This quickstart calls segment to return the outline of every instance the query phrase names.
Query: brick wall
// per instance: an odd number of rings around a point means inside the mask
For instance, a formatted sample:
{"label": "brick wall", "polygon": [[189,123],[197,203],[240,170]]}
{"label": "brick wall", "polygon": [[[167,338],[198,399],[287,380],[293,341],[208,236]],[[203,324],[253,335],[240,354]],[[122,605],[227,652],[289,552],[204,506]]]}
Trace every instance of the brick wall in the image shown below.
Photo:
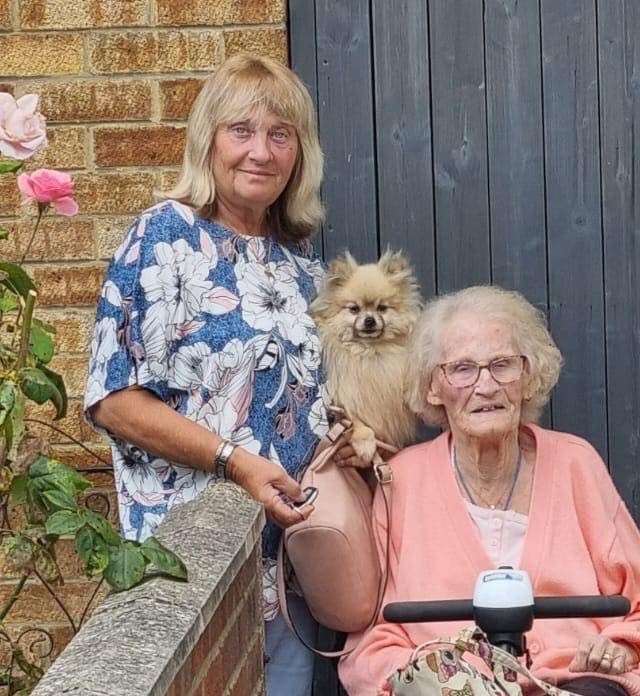
{"label": "brick wall", "polygon": [[[203,79],[227,56],[245,50],[268,54],[286,62],[285,0],[0,0],[0,90],[19,95],[32,92],[41,95],[41,110],[47,120],[50,146],[28,165],[28,169],[45,167],[71,171],[75,181],[80,214],[72,219],[51,216],[43,221],[37,243],[33,246],[27,262],[39,286],[39,315],[56,326],[58,352],[52,367],[64,373],[70,398],[69,416],[58,425],[108,459],[108,451],[98,436],[81,421],[81,406],[95,304],[107,262],[134,215],[153,202],[152,191],[173,181],[181,159],[186,117]],[[21,208],[14,175],[0,176],[0,226],[14,230],[9,241],[0,242],[0,259],[18,260],[32,229],[34,210]],[[61,646],[70,636],[61,610],[35,585],[29,585],[9,616],[20,623],[43,616]],[[79,576],[69,545],[61,543],[60,555],[67,582],[61,592],[76,618],[91,586]],[[56,457],[81,469],[98,464],[63,437],[46,431]],[[90,476],[96,486],[110,496],[115,514],[111,477],[98,474]],[[0,604],[13,583],[0,571]],[[50,414],[46,407],[35,411],[36,415]]]}
{"label": "brick wall", "polygon": [[110,696],[260,696],[264,693],[263,660],[264,637],[261,604],[261,531],[264,521],[262,509],[237,487],[230,484],[220,484],[208,488],[195,500],[172,509],[157,531],[157,537],[184,560],[189,572],[189,583],[179,583],[159,578],[107,599],[67,647],[33,692],[33,696],[59,696],[63,693],[91,696],[104,695],[106,688]]}

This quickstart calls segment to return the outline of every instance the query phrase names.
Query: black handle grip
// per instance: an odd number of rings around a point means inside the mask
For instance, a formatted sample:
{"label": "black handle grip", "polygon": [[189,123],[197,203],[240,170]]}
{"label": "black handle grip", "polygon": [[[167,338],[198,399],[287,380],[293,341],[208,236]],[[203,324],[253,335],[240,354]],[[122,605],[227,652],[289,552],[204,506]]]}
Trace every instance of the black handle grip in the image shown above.
{"label": "black handle grip", "polygon": [[[565,618],[625,616],[630,610],[629,600],[622,596],[598,596],[544,597],[534,598],[534,617],[539,618]],[[458,600],[415,601],[388,603],[383,610],[384,620],[394,623],[413,623],[447,621],[470,621],[474,619],[472,599]]]}
{"label": "black handle grip", "polygon": [[386,621],[394,623],[412,623],[436,621],[460,621],[473,619],[473,607],[471,599],[459,600],[415,601],[388,603],[383,610],[383,615]]}
{"label": "black handle grip", "polygon": [[534,617],[539,618],[570,618],[593,617],[605,617],[626,616],[630,611],[630,603],[628,599],[620,595],[608,596],[594,596],[554,597],[538,597],[534,599]]}

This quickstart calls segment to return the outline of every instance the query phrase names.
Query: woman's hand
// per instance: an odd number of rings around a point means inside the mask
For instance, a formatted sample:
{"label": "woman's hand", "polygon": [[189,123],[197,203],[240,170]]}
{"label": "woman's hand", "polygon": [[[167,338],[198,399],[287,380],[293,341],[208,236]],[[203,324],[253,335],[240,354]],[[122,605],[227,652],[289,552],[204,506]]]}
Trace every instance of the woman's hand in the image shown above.
{"label": "woman's hand", "polygon": [[598,672],[606,674],[621,674],[629,671],[638,665],[638,655],[634,648],[624,643],[618,643],[600,635],[589,635],[580,640],[575,657],[569,666],[569,670],[573,672]]}
{"label": "woman's hand", "polygon": [[300,508],[293,508],[285,501],[289,499],[294,501],[305,500],[300,485],[279,465],[274,463],[263,457],[252,454],[238,447],[233,453],[227,466],[227,472],[230,479],[242,487],[256,500],[264,505],[267,516],[280,526],[285,528],[306,519],[313,510],[313,506],[307,505]]}

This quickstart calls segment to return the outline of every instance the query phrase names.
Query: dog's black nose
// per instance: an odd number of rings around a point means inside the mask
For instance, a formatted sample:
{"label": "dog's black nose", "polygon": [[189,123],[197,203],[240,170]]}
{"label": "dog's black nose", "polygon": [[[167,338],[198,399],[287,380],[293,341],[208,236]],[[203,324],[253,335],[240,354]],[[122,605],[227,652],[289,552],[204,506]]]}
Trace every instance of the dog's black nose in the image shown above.
{"label": "dog's black nose", "polygon": [[367,316],[364,321],[364,328],[367,330],[372,330],[372,329],[376,328],[376,322],[374,318],[370,316]]}

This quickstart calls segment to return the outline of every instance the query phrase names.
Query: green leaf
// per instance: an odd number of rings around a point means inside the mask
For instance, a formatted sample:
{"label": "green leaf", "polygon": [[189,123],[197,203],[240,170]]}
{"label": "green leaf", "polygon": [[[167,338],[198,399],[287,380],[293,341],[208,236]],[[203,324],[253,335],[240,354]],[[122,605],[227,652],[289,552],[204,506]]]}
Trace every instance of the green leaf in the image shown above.
{"label": "green leaf", "polygon": [[15,404],[15,395],[16,391],[14,382],[6,381],[0,385],[0,425],[2,425]]}
{"label": "green leaf", "polygon": [[0,283],[19,294],[26,300],[29,290],[36,290],[34,283],[24,269],[19,265],[7,262],[0,262],[0,270],[7,274],[7,277],[1,280]]}
{"label": "green leaf", "polygon": [[20,571],[29,567],[33,559],[35,546],[31,541],[19,534],[5,536],[0,547],[0,552],[13,571]]}
{"label": "green leaf", "polygon": [[42,371],[37,368],[27,367],[20,371],[21,388],[24,394],[30,399],[38,404],[43,404],[53,397],[55,388],[47,376]]}
{"label": "green leaf", "polygon": [[8,238],[9,234],[9,230],[8,230],[5,228],[0,227],[0,242],[1,240],[5,240]]}
{"label": "green leaf", "polygon": [[77,511],[67,510],[61,510],[52,514],[46,521],[46,533],[59,536],[69,534],[73,534],[79,530],[84,524],[84,520]]}
{"label": "green leaf", "polygon": [[187,581],[187,570],[184,564],[176,554],[164,546],[155,537],[150,537],[141,545],[140,549],[145,558],[154,565],[157,570],[173,578]]}
{"label": "green leaf", "polygon": [[6,449],[9,453],[9,458],[13,460],[17,457],[17,449],[24,435],[24,418],[25,398],[21,391],[15,390],[15,399],[12,410],[7,416],[4,423],[4,432]]}
{"label": "green leaf", "polygon": [[102,537],[89,526],[85,525],[78,532],[76,536],[75,544],[78,555],[85,564],[85,571],[89,577],[104,572],[108,565],[110,559],[108,547]]}
{"label": "green leaf", "polygon": [[29,340],[29,349],[41,363],[49,363],[54,354],[54,343],[53,339],[50,335],[43,327],[42,323],[35,319],[32,320],[31,332]]}
{"label": "green leaf", "polygon": [[113,527],[108,520],[101,515],[91,510],[83,510],[82,515],[87,524],[102,537],[107,544],[111,546],[119,546],[122,540],[120,536]]}
{"label": "green leaf", "polygon": [[18,308],[18,302],[15,295],[12,291],[8,291],[4,290],[0,296],[0,313],[10,312]]}
{"label": "green leaf", "polygon": [[12,482],[10,493],[11,500],[16,504],[24,504],[27,500],[27,490],[28,482],[26,476],[15,476]]}
{"label": "green leaf", "polygon": [[56,415],[54,420],[58,420],[66,416],[67,412],[68,399],[66,390],[63,379],[60,375],[39,363],[38,367],[49,379],[56,388],[52,401],[56,409]]}
{"label": "green leaf", "polygon": [[25,162],[20,160],[8,159],[4,160],[0,160],[0,174],[11,173],[17,172],[24,166]]}
{"label": "green leaf", "polygon": [[109,562],[104,572],[104,578],[113,589],[117,591],[129,589],[140,582],[143,579],[146,562],[141,550],[131,542],[123,542],[119,548],[109,550],[110,554]]}
{"label": "green leaf", "polygon": [[61,573],[56,561],[52,554],[41,546],[36,545],[35,558],[35,569],[43,578],[52,584],[61,579]]}
{"label": "green leaf", "polygon": [[73,510],[77,509],[77,503],[74,498],[70,496],[62,490],[50,489],[40,492],[40,495],[49,511],[62,510]]}

